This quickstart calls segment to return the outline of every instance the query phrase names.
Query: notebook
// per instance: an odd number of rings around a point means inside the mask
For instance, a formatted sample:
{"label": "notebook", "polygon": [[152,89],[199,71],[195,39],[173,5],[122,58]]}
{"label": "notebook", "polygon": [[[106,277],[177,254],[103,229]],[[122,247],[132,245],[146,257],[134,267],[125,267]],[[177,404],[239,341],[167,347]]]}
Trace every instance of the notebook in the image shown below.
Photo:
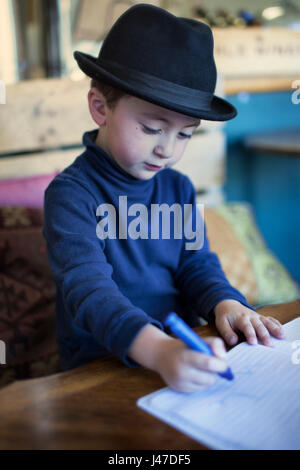
{"label": "notebook", "polygon": [[252,346],[245,342],[233,348],[228,354],[228,364],[236,377],[231,382],[219,377],[213,386],[190,394],[176,392],[166,387],[139,399],[136,405],[193,438],[211,448],[229,450],[279,450],[300,449],[300,317],[284,325],[285,340],[272,339],[274,344],[273,348],[260,345]]}

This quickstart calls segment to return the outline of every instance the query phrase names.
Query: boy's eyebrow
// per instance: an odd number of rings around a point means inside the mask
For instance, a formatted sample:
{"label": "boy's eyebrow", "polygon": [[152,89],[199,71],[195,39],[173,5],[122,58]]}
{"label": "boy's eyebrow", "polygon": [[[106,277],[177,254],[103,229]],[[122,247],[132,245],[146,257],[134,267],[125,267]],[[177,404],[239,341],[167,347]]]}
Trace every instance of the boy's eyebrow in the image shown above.
{"label": "boy's eyebrow", "polygon": [[[144,116],[145,116],[170,124],[170,121],[167,119],[163,117],[158,114],[149,112],[145,112],[141,114]],[[183,127],[191,127],[198,126],[200,122],[196,121],[196,122],[189,124]]]}

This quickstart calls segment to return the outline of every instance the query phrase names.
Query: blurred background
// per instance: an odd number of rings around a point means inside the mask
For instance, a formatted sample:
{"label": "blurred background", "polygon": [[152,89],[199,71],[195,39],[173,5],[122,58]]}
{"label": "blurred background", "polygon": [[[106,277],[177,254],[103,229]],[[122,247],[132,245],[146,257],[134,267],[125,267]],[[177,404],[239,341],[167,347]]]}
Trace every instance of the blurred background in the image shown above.
{"label": "blurred background", "polygon": [[[215,45],[215,58],[218,70],[216,95],[227,98],[238,110],[238,117],[226,123],[202,121],[176,168],[189,176],[195,186],[198,202],[205,205],[205,218],[211,249],[218,254],[225,272],[231,284],[241,291],[251,305],[256,306],[293,301],[300,297],[300,0],[155,0],[145,2],[165,8],[176,15],[204,21],[212,27]],[[87,96],[91,81],[79,70],[72,54],[77,49],[96,57],[107,32],[119,16],[131,6],[140,2],[133,0],[0,0],[0,338],[7,346],[7,366],[1,370],[0,387],[14,380],[42,376],[60,371],[55,332],[55,309],[56,289],[49,266],[45,241],[42,234],[44,193],[51,180],[83,152],[82,134],[97,127],[89,114]]]}
{"label": "blurred background", "polygon": [[78,50],[97,56],[105,35],[113,23],[127,8],[136,3],[149,3],[163,7],[176,15],[199,19],[208,23],[213,29],[215,41],[215,57],[218,69],[218,82],[216,94],[226,97],[238,110],[238,117],[226,124],[203,122],[188,155],[179,168],[193,179],[198,195],[198,200],[212,207],[222,204],[244,202],[251,207],[259,229],[267,245],[296,280],[300,283],[300,131],[300,0],[254,0],[250,2],[246,0],[159,0],[148,2],[126,0],[0,0],[0,79],[2,83],[2,103],[0,107],[0,205],[18,205],[22,202],[35,207],[42,206],[42,195],[37,195],[37,182],[32,187],[27,180],[26,193],[18,197],[17,178],[41,177],[41,189],[80,153],[82,132],[95,127],[87,112],[86,99],[89,82],[78,68],[72,52]]}
{"label": "blurred background", "polygon": [[[236,28],[241,31],[248,27],[259,27],[267,28],[279,26],[289,30],[300,30],[300,0],[263,0],[265,1],[253,0],[250,7],[246,0],[230,0],[226,2],[219,0],[157,0],[146,2],[140,2],[133,0],[0,0],[0,36],[1,40],[0,61],[0,77],[7,83],[25,79],[45,77],[70,76],[75,79],[80,76],[73,59],[72,51],[78,49],[97,55],[104,36],[116,19],[130,6],[137,3],[148,3],[160,6],[179,16],[203,19],[214,28]],[[281,54],[293,54],[285,49],[283,43]],[[297,58],[294,54],[295,64],[289,67],[295,71]],[[217,48],[227,47],[217,41]],[[229,40],[228,49],[232,47]],[[278,69],[277,73],[285,73]],[[239,46],[244,43],[241,39]]]}

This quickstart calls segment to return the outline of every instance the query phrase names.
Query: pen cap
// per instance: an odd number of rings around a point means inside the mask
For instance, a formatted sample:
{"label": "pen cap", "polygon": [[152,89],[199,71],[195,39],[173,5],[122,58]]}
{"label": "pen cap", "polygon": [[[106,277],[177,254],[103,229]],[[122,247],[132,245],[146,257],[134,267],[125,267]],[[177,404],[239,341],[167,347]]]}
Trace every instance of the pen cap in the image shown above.
{"label": "pen cap", "polygon": [[166,318],[164,322],[167,327],[171,329],[175,326],[174,325],[176,326],[176,324],[179,318],[177,314],[172,312]]}
{"label": "pen cap", "polygon": [[205,354],[212,355],[212,351],[208,344],[207,344],[186,324],[176,313],[172,312],[167,317],[164,323],[171,331],[174,334],[192,349],[196,350]]}

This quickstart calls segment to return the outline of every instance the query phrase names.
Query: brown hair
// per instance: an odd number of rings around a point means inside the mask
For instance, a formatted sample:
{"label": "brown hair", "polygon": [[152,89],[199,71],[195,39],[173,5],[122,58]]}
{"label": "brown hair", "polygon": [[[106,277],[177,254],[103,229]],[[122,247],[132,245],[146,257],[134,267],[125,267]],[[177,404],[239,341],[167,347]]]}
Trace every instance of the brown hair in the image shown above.
{"label": "brown hair", "polygon": [[94,87],[98,89],[104,96],[107,102],[107,104],[110,109],[114,109],[118,102],[122,97],[129,96],[127,93],[120,89],[114,87],[103,82],[99,81],[95,79],[91,79],[91,88]]}

